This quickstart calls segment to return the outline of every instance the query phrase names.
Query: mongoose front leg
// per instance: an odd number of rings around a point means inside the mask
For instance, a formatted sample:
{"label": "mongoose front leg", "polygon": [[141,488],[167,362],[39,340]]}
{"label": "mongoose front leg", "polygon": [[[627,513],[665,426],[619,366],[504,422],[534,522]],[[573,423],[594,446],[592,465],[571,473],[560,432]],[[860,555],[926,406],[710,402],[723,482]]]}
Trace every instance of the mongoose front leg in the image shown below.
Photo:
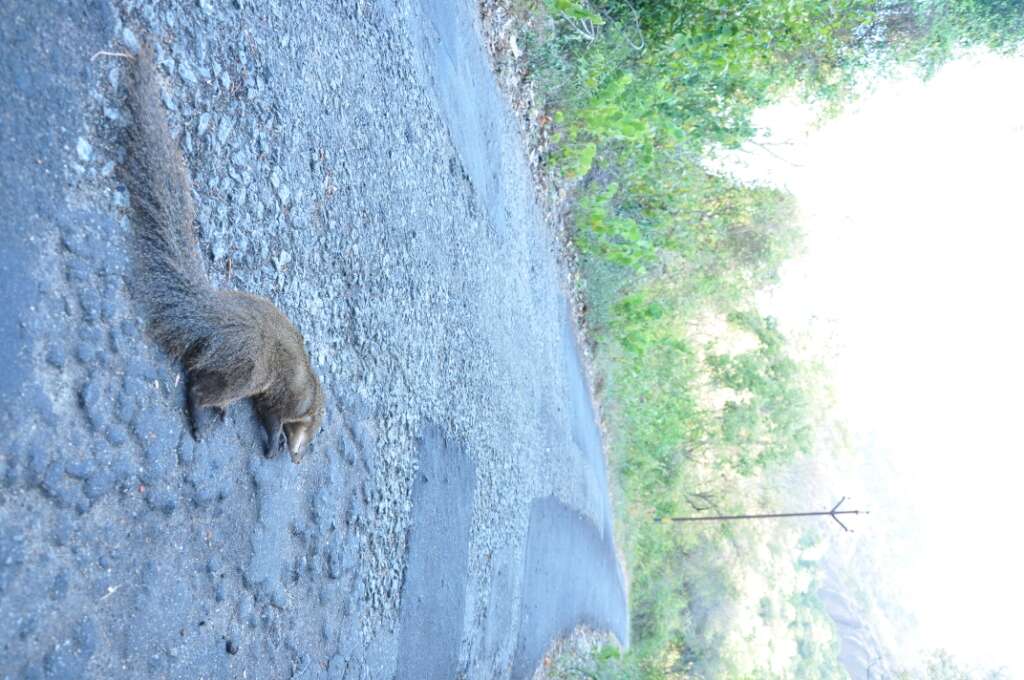
{"label": "mongoose front leg", "polygon": [[281,419],[276,416],[269,414],[262,414],[262,418],[266,434],[264,454],[266,458],[274,458],[282,446],[283,436],[283,428]]}

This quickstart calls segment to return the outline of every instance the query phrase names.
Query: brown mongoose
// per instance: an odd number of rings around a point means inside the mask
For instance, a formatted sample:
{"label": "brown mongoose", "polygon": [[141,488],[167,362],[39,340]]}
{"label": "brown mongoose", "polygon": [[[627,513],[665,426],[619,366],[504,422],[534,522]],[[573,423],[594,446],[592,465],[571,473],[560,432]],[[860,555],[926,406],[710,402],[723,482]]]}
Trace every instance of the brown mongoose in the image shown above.
{"label": "brown mongoose", "polygon": [[125,134],[126,157],[119,174],[129,193],[132,212],[135,269],[130,288],[145,311],[152,336],[165,352],[185,364],[187,404],[194,438],[199,439],[207,407],[223,416],[223,410],[235,401],[251,397],[266,430],[265,455],[275,456],[285,438],[293,461],[300,462],[305,447],[319,431],[324,409],[323,389],[310,364],[301,333],[268,299],[238,291],[213,288],[199,258],[194,232],[195,210],[191,195],[191,181],[178,146],[172,138],[161,102],[159,77],[150,46],[141,49],[130,72],[127,100],[133,119]]}

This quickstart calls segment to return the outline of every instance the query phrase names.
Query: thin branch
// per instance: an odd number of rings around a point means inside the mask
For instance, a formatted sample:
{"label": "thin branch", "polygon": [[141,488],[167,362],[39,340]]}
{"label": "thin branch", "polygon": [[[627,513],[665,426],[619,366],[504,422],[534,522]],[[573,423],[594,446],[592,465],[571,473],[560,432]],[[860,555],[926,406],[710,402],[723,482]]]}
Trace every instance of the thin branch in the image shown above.
{"label": "thin branch", "polygon": [[579,35],[589,42],[593,42],[597,36],[596,31],[593,26],[588,20],[584,19],[577,20],[563,12],[563,16],[567,21]]}
{"label": "thin branch", "polygon": [[634,23],[640,38],[640,44],[636,46],[628,36],[626,38],[627,43],[637,51],[642,51],[645,47],[645,40],[643,32],[640,25],[639,14],[634,5],[630,1],[626,0],[627,5],[629,6],[634,16]]}
{"label": "thin branch", "polygon": [[802,168],[804,165],[790,161],[777,153],[764,144],[750,139],[750,143],[757,146],[770,155],[779,160],[793,167]]}
{"label": "thin branch", "polygon": [[95,61],[97,57],[103,56],[120,58],[129,60],[134,61],[134,56],[128,53],[120,52],[101,51],[95,53],[90,59],[90,61]]}

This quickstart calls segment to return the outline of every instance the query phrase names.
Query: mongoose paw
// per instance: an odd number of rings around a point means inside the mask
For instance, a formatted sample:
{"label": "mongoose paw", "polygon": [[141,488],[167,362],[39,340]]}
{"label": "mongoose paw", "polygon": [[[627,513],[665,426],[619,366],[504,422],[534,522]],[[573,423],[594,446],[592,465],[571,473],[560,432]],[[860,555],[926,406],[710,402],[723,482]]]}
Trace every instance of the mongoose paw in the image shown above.
{"label": "mongoose paw", "polygon": [[268,436],[265,446],[264,453],[265,457],[269,459],[275,457],[283,450],[287,450],[286,438],[283,431],[279,431],[275,436]]}
{"label": "mongoose paw", "polygon": [[226,413],[224,409],[213,407],[215,408],[206,408],[196,409],[192,411],[190,421],[192,438],[197,442],[201,441],[216,427],[223,423],[225,419]]}
{"label": "mongoose paw", "polygon": [[194,414],[190,421],[190,430],[193,440],[198,443],[202,441],[204,433],[204,430],[200,422],[200,418]]}
{"label": "mongoose paw", "polygon": [[281,447],[281,442],[284,436],[281,419],[271,413],[263,412],[261,418],[263,422],[265,434],[264,447],[264,454],[266,458],[272,458],[276,456]]}

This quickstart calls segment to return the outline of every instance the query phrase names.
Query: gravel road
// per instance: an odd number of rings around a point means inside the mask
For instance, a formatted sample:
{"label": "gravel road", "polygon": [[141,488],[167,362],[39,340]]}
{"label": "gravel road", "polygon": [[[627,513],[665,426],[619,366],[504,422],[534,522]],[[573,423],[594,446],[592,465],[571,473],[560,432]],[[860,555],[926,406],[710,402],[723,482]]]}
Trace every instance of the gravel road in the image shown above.
{"label": "gravel road", "polygon": [[[200,0],[179,3],[94,0],[74,4],[8,0],[0,8],[0,280],[0,422],[6,435],[0,445],[0,678],[502,678],[528,675],[550,638],[584,621],[629,639],[621,575],[613,552],[603,457],[567,307],[557,245],[534,205],[529,169],[480,45],[474,5],[457,0],[309,1]],[[198,445],[187,435],[180,370],[154,348],[128,295],[126,194],[115,180],[119,129],[128,122],[123,100],[124,60],[106,53],[130,51],[148,35],[165,76],[164,99],[193,177],[202,255],[214,281],[271,297],[301,329],[329,397],[324,429],[301,465],[259,455],[260,431],[250,404],[233,405],[222,428]]]}

